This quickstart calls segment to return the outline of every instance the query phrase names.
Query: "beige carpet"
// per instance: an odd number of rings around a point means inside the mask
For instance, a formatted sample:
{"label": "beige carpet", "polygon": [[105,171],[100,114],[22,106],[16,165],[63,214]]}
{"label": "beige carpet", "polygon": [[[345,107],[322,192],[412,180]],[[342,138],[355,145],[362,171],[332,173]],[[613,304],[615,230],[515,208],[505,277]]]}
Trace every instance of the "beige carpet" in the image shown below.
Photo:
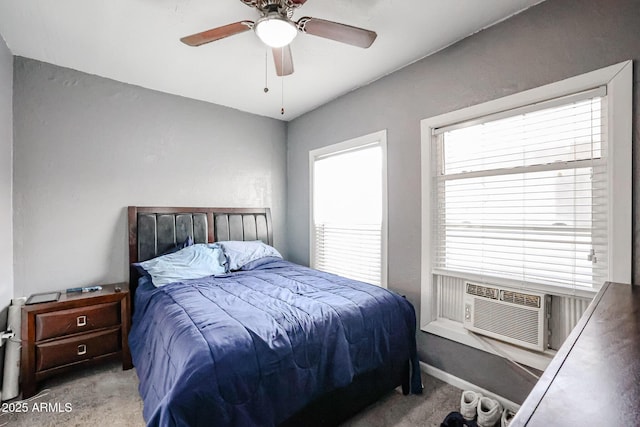
{"label": "beige carpet", "polygon": [[[106,426],[129,426],[136,427],[145,425],[142,415],[142,402],[137,390],[138,380],[135,370],[123,371],[118,363],[110,363],[57,377],[44,382],[40,387],[41,392],[27,401],[5,402],[0,417],[0,427],[71,426],[83,427]],[[461,391],[432,377],[422,375],[425,388],[423,395],[404,396],[396,390],[345,423],[343,427],[411,427],[415,426],[438,427],[447,414],[458,409]],[[22,408],[27,408],[27,412],[14,412]]]}
{"label": "beige carpet", "polygon": [[27,404],[28,413],[13,412],[0,414],[0,427],[7,423],[7,427],[82,426],[100,427],[105,426],[146,426],[142,417],[142,401],[137,390],[138,379],[134,369],[123,371],[120,364],[113,362],[90,368],[84,368],[75,372],[52,378],[41,383],[38,394],[23,402]]}

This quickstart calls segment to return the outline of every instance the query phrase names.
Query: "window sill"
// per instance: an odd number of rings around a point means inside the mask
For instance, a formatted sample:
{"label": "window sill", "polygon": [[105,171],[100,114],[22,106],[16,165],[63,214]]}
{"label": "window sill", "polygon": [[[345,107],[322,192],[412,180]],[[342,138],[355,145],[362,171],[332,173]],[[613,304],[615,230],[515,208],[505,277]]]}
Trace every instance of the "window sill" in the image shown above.
{"label": "window sill", "polygon": [[[539,370],[544,371],[556,353],[554,350],[547,350],[543,352],[538,352],[525,349],[487,337],[480,338],[463,327],[462,323],[453,321],[446,319],[437,319],[421,327],[421,330],[465,345],[474,348],[509,359],[522,364]],[[484,342],[485,339],[490,345]]]}

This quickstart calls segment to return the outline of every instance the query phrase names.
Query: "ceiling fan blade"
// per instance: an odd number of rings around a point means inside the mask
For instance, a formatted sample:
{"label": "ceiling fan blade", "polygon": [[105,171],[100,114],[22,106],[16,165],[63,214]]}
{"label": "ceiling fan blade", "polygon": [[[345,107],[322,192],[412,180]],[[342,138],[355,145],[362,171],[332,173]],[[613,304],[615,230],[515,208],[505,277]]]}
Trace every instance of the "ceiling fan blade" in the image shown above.
{"label": "ceiling fan blade", "polygon": [[360,47],[367,48],[371,46],[377,36],[376,32],[360,28],[321,19],[307,17],[303,17],[296,23],[299,30],[305,33]]}
{"label": "ceiling fan blade", "polygon": [[279,76],[286,76],[292,74],[294,70],[292,55],[290,45],[288,45],[281,48],[272,48],[273,55],[276,68],[276,74]]}
{"label": "ceiling fan blade", "polygon": [[198,46],[250,30],[253,26],[253,21],[241,21],[238,22],[208,30],[181,38],[180,41],[190,46]]}

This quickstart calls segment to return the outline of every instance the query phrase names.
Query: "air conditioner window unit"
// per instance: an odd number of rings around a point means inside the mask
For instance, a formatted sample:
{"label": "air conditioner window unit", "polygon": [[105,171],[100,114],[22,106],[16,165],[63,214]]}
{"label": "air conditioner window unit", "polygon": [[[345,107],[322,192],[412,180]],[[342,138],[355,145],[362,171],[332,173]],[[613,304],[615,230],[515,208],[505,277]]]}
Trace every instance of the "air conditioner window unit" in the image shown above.
{"label": "air conditioner window unit", "polygon": [[542,351],[546,350],[548,337],[548,322],[547,309],[550,299],[548,295],[522,291],[489,285],[465,282],[465,290],[463,299],[464,309],[463,325],[470,331],[533,350]]}

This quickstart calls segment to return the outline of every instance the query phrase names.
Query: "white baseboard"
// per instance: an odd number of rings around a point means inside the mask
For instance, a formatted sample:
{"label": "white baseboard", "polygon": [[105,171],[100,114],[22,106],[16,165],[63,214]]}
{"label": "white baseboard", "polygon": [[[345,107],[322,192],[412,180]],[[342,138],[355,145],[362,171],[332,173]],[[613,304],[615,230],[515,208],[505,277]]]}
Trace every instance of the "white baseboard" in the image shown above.
{"label": "white baseboard", "polygon": [[499,401],[504,408],[509,409],[516,412],[521,406],[505,398],[487,390],[477,386],[467,381],[446,372],[420,361],[421,370],[427,374],[447,383],[462,390],[470,390],[481,393],[483,395]]}

